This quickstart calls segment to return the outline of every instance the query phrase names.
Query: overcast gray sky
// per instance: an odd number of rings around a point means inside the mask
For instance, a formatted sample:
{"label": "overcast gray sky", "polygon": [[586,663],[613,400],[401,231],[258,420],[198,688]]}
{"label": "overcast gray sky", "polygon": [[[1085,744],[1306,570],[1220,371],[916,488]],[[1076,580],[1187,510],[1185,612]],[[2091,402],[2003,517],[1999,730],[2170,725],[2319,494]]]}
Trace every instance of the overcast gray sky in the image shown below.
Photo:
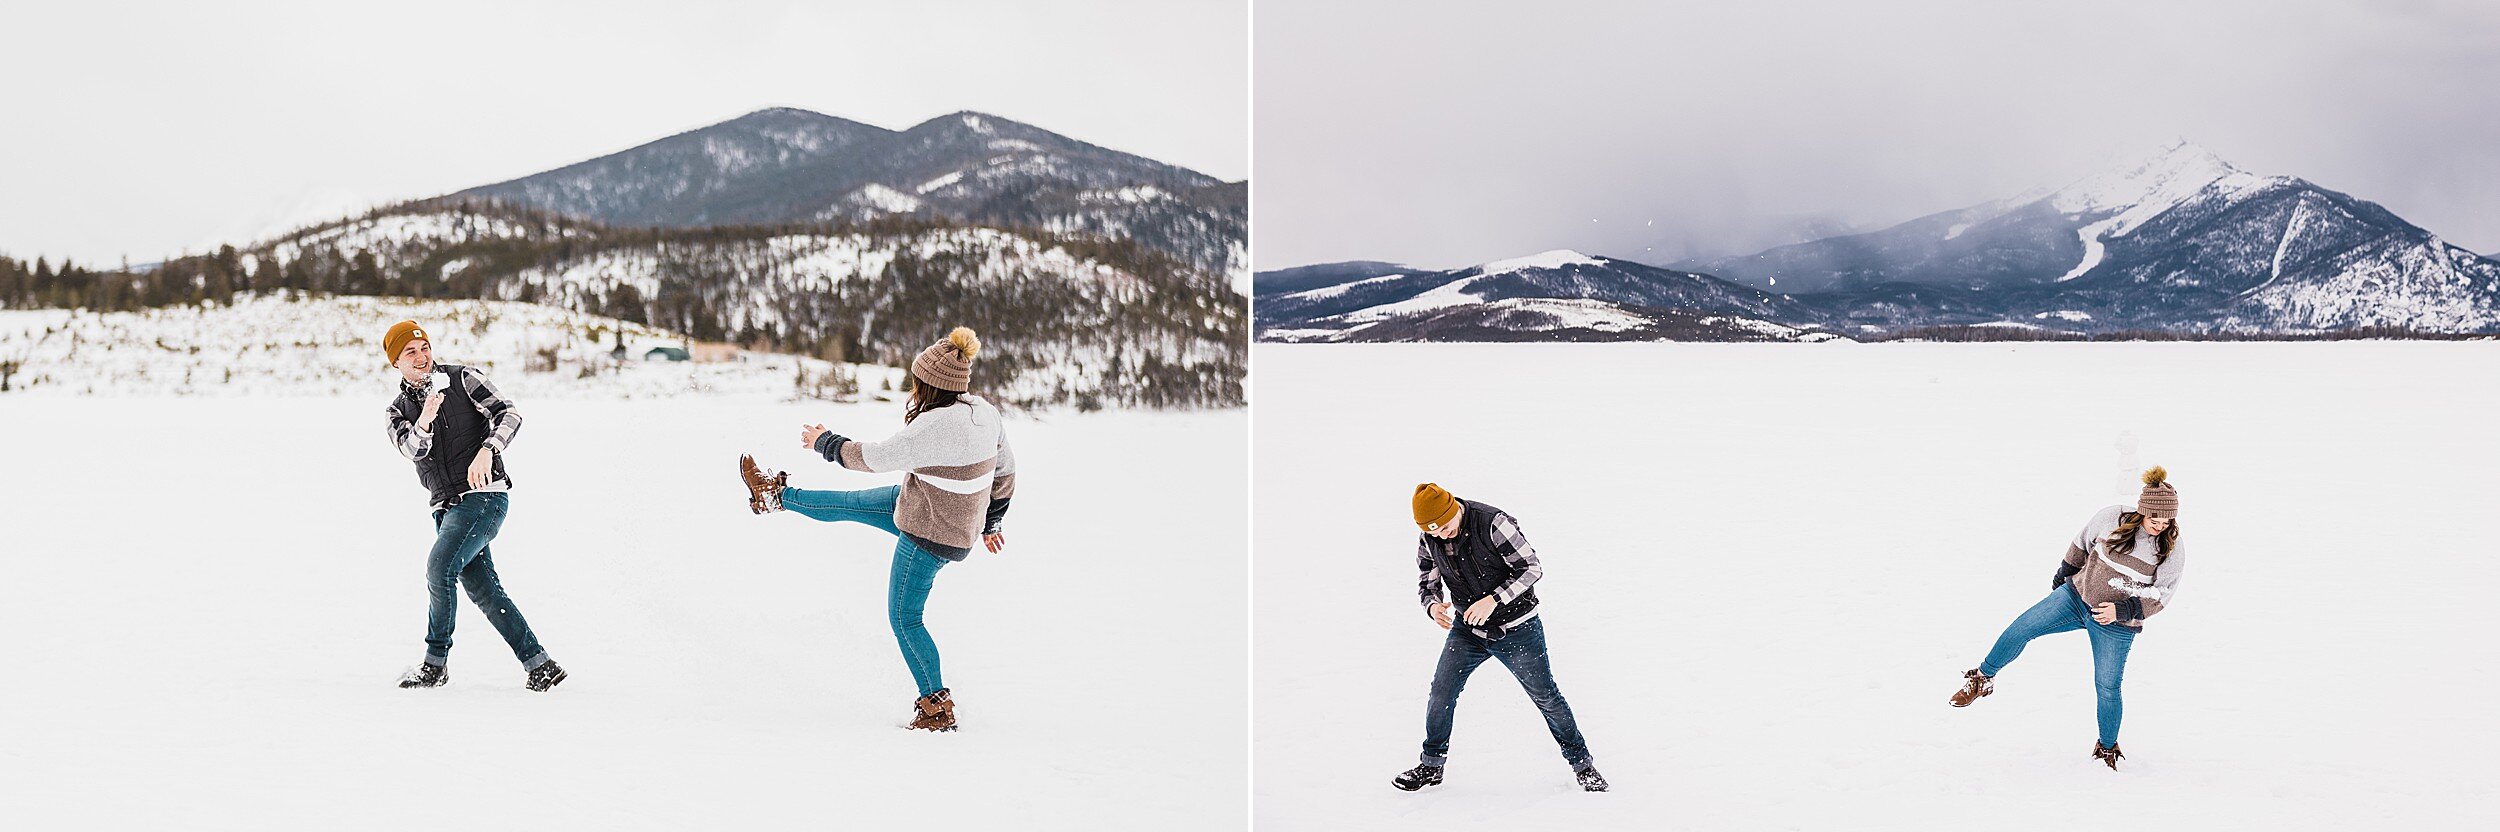
{"label": "overcast gray sky", "polygon": [[1451,267],[1560,247],[1665,263],[1686,255],[1744,254],[1822,230],[1873,227],[2064,183],[2177,138],[2193,140],[2252,173],[2294,175],[2380,204],[2476,252],[2500,252],[2500,2],[2314,0],[2122,2],[1705,2],[1397,3],[1374,0],[1259,0],[1255,25],[1254,256],[1260,270],[1357,258]]}
{"label": "overcast gray sky", "polygon": [[961,109],[987,112],[1232,180],[1248,176],[1247,0],[796,2],[770,0],[364,3],[328,2],[83,2],[8,5],[0,22],[0,252],[110,265],[126,254],[135,264],[346,205],[427,196],[538,172],[775,105],[799,107],[897,129]]}

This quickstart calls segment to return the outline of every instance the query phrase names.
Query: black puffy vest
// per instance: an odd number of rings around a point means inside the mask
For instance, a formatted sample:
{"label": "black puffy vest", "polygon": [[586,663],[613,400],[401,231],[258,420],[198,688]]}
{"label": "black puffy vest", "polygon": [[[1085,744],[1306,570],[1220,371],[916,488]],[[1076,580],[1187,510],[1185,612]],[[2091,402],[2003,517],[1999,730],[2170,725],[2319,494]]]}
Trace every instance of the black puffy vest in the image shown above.
{"label": "black puffy vest", "polygon": [[[468,368],[456,365],[437,365],[436,369],[449,374],[451,382],[433,425],[431,449],[427,456],[414,461],[421,484],[428,490],[431,503],[440,506],[456,505],[461,495],[468,491],[467,472],[491,426],[468,393],[464,383]],[[425,392],[402,383],[400,396],[393,405],[413,424],[422,412]],[[494,480],[510,481],[501,455],[497,455],[492,464]]]}
{"label": "black puffy vest", "polygon": [[[1468,607],[1515,577],[1518,573],[1494,547],[1490,536],[1493,519],[1500,509],[1473,501],[1461,500],[1465,512],[1457,537],[1447,540],[1424,535],[1437,570],[1455,605],[1454,616],[1461,616]],[[1536,608],[1538,602],[1533,585],[1518,597],[1498,606],[1488,620],[1487,630],[1512,622]]]}

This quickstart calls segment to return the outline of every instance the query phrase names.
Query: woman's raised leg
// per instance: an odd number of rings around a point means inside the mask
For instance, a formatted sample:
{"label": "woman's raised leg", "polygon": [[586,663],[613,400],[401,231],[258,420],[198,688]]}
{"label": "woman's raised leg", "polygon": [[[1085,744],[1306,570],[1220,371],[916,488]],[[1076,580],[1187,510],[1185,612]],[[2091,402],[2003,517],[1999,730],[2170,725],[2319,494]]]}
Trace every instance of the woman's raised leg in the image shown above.
{"label": "woman's raised leg", "polygon": [[858,522],[892,534],[899,534],[892,518],[901,486],[887,486],[878,488],[852,491],[828,491],[793,488],[783,488],[780,498],[782,506],[787,510],[826,522]]}
{"label": "woman's raised leg", "polygon": [[2076,614],[2080,601],[2075,599],[2071,589],[2061,586],[2053,589],[2051,593],[2015,619],[2002,633],[1978,669],[1982,674],[1992,677],[2018,657],[2029,641],[2042,636],[2081,628],[2085,622]]}

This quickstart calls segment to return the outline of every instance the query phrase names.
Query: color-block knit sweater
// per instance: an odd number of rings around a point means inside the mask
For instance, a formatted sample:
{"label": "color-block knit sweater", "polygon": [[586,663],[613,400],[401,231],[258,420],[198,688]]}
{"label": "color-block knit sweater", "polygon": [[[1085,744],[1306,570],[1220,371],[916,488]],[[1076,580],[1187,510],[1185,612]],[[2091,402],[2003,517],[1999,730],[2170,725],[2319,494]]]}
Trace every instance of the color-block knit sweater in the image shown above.
{"label": "color-block knit sweater", "polygon": [[994,531],[1015,488],[1015,468],[998,409],[979,397],[965,395],[952,405],[924,412],[894,435],[881,441],[820,439],[819,451],[848,469],[872,472],[908,471],[897,500],[895,526],[934,554],[956,562],[963,559],[984,531]]}
{"label": "color-block knit sweater", "polygon": [[2157,555],[2159,543],[2156,536],[2138,528],[2133,550],[2126,554],[2111,553],[2108,540],[2121,524],[2122,515],[2133,510],[2131,506],[2113,505],[2096,513],[2070,544],[2056,577],[2059,582],[2070,582],[2087,606],[2116,603],[2118,625],[2140,630],[2144,619],[2166,608],[2185,569],[2184,542],[2177,543],[2166,555]]}

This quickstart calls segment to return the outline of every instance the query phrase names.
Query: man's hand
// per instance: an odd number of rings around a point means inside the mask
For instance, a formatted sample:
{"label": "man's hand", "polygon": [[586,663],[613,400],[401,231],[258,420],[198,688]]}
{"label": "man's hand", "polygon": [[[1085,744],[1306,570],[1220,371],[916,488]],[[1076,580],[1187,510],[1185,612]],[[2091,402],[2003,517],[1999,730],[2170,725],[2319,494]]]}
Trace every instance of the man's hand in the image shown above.
{"label": "man's hand", "polygon": [[422,432],[431,433],[431,426],[445,397],[445,393],[432,393],[424,401],[421,412],[415,422],[416,428]]}
{"label": "man's hand", "polygon": [[1428,607],[1429,614],[1436,623],[1443,629],[1449,629],[1454,625],[1451,616],[1452,605],[1448,603],[1434,603]]}
{"label": "man's hand", "polygon": [[2114,602],[2104,602],[2093,606],[2093,617],[2096,622],[2105,625],[2113,624],[2117,618],[2116,608]]}
{"label": "man's hand", "polygon": [[1465,621],[1472,626],[1483,626],[1498,606],[1495,598],[1487,596],[1470,605],[1464,615]]}
{"label": "man's hand", "polygon": [[813,450],[818,439],[824,434],[829,432],[822,424],[802,426],[801,437],[802,447]]}
{"label": "man's hand", "polygon": [[987,551],[991,553],[998,553],[1005,547],[1006,543],[1003,533],[990,533],[984,535],[982,539]]}
{"label": "man's hand", "polygon": [[471,488],[482,488],[492,480],[494,453],[491,449],[481,446],[467,473],[467,481]]}

